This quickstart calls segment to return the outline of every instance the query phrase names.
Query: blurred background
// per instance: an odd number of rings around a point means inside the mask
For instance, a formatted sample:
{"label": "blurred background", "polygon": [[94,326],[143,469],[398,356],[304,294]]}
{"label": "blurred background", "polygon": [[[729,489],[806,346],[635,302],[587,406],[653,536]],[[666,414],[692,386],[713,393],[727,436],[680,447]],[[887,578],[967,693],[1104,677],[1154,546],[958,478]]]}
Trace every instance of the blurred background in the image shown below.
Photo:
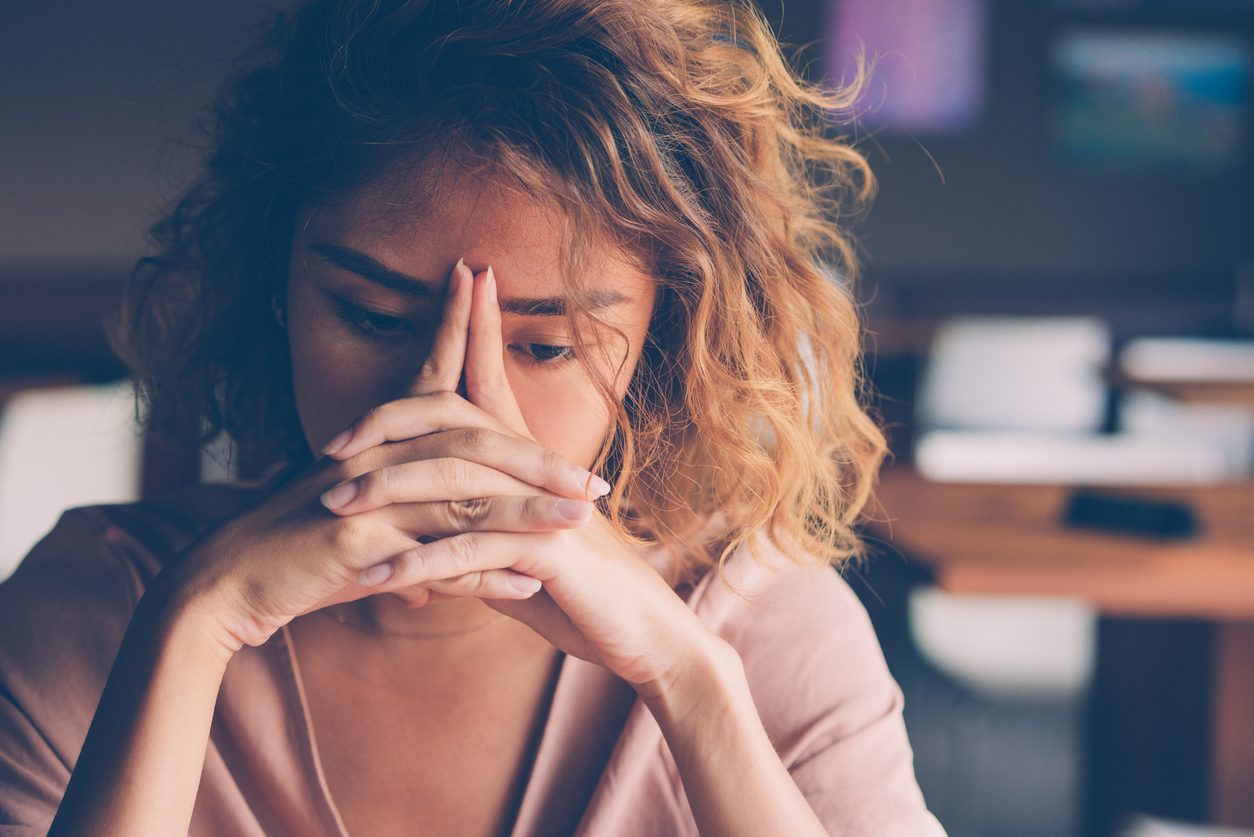
{"label": "blurred background", "polygon": [[[894,449],[867,532],[875,558],[848,578],[867,606],[903,692],[920,783],[931,807],[953,835],[1254,834],[1254,25],[1254,0],[761,0],[763,9],[807,76],[843,80],[861,46],[877,61],[854,134],[881,182],[874,208],[854,225],[866,266],[860,289],[870,329],[868,368]],[[42,3],[10,2],[0,40],[0,550],[2,579],[67,506],[133,500],[189,483],[239,477],[224,442],[202,451],[163,448],[135,433],[129,385],[98,326],[144,246],[144,232],[195,171],[199,150],[194,123],[277,2]]]}

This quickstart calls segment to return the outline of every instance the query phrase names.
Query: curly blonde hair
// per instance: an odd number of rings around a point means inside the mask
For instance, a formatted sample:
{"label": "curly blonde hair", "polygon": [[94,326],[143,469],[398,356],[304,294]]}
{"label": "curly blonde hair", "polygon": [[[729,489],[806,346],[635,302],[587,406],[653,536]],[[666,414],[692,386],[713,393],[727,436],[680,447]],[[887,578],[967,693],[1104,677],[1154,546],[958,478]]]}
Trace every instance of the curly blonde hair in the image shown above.
{"label": "curly blonde hair", "polygon": [[[147,430],[202,444],[225,431],[246,461],[259,466],[312,458],[295,411],[286,341],[270,315],[270,299],[284,294],[294,220],[302,207],[359,189],[403,165],[420,175],[438,154],[471,166],[563,211],[567,286],[577,301],[580,265],[601,243],[612,241],[658,280],[657,305],[639,363],[622,400],[594,371],[615,419],[594,467],[615,485],[603,507],[631,541],[668,546],[681,556],[672,583],[717,566],[761,529],[797,563],[840,565],[864,553],[856,528],[886,450],[885,438],[865,407],[859,311],[852,289],[858,266],[855,243],[841,225],[874,195],[875,181],[865,158],[831,126],[846,124],[864,75],[840,88],[805,81],[788,65],[765,17],[751,3],[723,0],[408,0],[315,0],[275,19],[264,60],[226,88],[215,109],[203,174],[149,233],[158,253],[135,264],[111,342],[134,378]],[[715,514],[723,525],[716,550],[694,537]],[[578,357],[583,357],[578,321],[592,315],[575,304],[568,310]]]}

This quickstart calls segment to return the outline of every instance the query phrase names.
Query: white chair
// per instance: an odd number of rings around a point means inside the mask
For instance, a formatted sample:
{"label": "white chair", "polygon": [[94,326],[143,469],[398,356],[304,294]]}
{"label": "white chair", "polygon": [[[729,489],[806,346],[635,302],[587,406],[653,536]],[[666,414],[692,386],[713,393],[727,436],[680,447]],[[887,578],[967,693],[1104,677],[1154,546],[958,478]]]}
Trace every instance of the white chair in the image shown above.
{"label": "white chair", "polygon": [[[920,473],[931,478],[1008,482],[1020,481],[1006,470],[1017,467],[1042,469],[1032,453],[1036,443],[1093,436],[1103,423],[1106,400],[1104,371],[1111,357],[1111,337],[1104,323],[1092,317],[965,317],[950,321],[938,331],[921,384],[916,410],[920,427],[915,457]],[[911,634],[922,655],[943,672],[981,693],[1077,696],[1089,683],[1095,652],[1096,613],[1084,602],[1066,598],[947,594],[937,589],[916,590],[910,601]],[[1025,441],[1023,457],[1015,458],[1004,442],[1012,435]]]}
{"label": "white chair", "polygon": [[89,504],[132,501],[139,498],[143,440],[134,420],[133,391],[129,378],[120,382],[102,385],[62,386],[24,390],[7,399],[0,413],[0,579],[7,578],[30,549],[52,528],[65,508]]}

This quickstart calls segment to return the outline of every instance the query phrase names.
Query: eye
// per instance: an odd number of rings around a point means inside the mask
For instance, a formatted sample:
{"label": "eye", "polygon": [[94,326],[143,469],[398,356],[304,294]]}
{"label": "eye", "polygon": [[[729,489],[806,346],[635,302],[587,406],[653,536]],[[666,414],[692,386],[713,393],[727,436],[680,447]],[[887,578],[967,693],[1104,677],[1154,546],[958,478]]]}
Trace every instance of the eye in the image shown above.
{"label": "eye", "polygon": [[509,345],[511,349],[516,349],[521,353],[525,362],[532,365],[553,367],[562,365],[574,358],[572,347],[568,346],[537,343],[517,343]]}
{"label": "eye", "polygon": [[336,300],[338,317],[357,334],[370,339],[385,340],[394,339],[404,332],[404,326],[408,325],[408,321],[404,319],[376,313],[352,304],[344,300]]}

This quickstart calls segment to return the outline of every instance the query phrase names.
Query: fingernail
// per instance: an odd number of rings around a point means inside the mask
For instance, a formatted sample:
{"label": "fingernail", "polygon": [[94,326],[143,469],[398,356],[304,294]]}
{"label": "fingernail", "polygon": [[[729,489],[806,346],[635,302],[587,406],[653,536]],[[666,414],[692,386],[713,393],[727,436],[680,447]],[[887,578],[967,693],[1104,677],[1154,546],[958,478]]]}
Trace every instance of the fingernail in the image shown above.
{"label": "fingernail", "polygon": [[554,505],[554,509],[557,514],[564,519],[571,521],[580,521],[586,518],[590,507],[586,502],[570,499],[563,498],[555,501]]}
{"label": "fingernail", "polygon": [[447,291],[447,295],[451,297],[455,296],[462,278],[462,271],[465,270],[464,259],[460,257],[453,270],[449,280]]}
{"label": "fingernail", "polygon": [[327,508],[332,510],[344,506],[357,495],[359,488],[356,480],[342,483],[325,492],[321,496],[321,501]]}
{"label": "fingernail", "polygon": [[580,492],[590,491],[594,499],[605,495],[611,491],[611,487],[608,482],[585,469],[580,468],[575,471],[575,482]]}
{"label": "fingernail", "polygon": [[540,580],[531,577],[519,575],[513,575],[508,578],[507,582],[510,587],[519,592],[529,594],[533,594],[541,588],[542,584]]}
{"label": "fingernail", "polygon": [[331,455],[342,449],[348,442],[351,438],[351,428],[343,431],[334,437],[323,447],[321,452],[325,455]]}
{"label": "fingernail", "polygon": [[493,302],[497,302],[497,292],[493,270],[490,264],[487,269],[486,286],[490,297]]}
{"label": "fingernail", "polygon": [[393,573],[393,568],[391,564],[385,562],[368,568],[360,573],[358,579],[359,583],[364,586],[374,586],[381,583],[389,578]]}

